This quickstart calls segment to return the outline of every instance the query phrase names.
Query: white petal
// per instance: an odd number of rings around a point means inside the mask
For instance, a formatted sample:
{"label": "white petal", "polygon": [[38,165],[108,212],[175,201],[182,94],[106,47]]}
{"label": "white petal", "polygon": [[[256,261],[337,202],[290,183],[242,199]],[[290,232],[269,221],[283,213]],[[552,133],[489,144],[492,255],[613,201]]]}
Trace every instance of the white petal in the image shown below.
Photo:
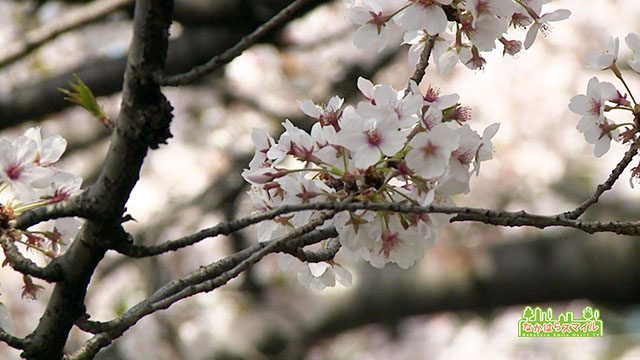
{"label": "white petal", "polygon": [[319,118],[322,114],[321,110],[316,106],[314,102],[309,99],[306,99],[302,100],[296,101],[300,109],[307,115],[313,118]]}

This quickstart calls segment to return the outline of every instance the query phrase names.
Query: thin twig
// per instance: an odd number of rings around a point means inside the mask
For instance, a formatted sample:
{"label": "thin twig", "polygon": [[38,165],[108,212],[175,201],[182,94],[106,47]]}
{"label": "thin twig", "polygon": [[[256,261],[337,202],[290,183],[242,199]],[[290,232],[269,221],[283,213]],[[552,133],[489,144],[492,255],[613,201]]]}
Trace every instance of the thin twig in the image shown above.
{"label": "thin twig", "polygon": [[586,200],[575,209],[561,214],[562,217],[569,219],[577,219],[591,206],[597,202],[603,193],[611,189],[622,173],[627,167],[638,152],[637,142],[631,145],[631,147],[625,154],[621,161],[616,166],[612,171],[607,180],[603,183],[597,186],[596,191]]}
{"label": "thin twig", "polygon": [[8,333],[3,329],[0,328],[0,341],[4,342],[5,343],[11,347],[17,349],[23,349],[24,347],[24,339],[20,338],[19,338]]}
{"label": "thin twig", "polygon": [[12,63],[26,56],[36,49],[60,35],[96,21],[120,8],[133,3],[133,0],[97,0],[81,8],[63,15],[59,21],[45,25],[26,34],[23,39],[9,45],[0,56],[0,68]]}
{"label": "thin twig", "polygon": [[619,221],[599,222],[586,222],[567,218],[561,215],[554,215],[550,216],[531,214],[523,211],[513,212],[476,208],[460,207],[420,206],[392,203],[368,203],[346,202],[323,202],[307,204],[284,205],[269,211],[229,222],[225,222],[179,239],[152,246],[130,245],[124,242],[117,244],[115,250],[127,256],[138,258],[156,255],[190,246],[204,239],[221,235],[225,235],[263,221],[273,219],[281,215],[300,211],[311,210],[353,211],[362,209],[378,211],[389,211],[405,213],[436,213],[457,215],[450,221],[471,221],[508,227],[527,226],[539,228],[554,227],[566,227],[578,229],[588,233],[605,232],[612,232],[617,234],[635,236],[640,234],[640,222]]}
{"label": "thin twig", "polygon": [[424,48],[421,53],[419,61],[412,76],[410,78],[406,89],[404,95],[406,96],[410,93],[411,89],[411,85],[412,81],[419,85],[424,77],[425,71],[429,64],[429,59],[434,46],[436,41],[437,35],[433,36],[430,36],[426,43]]}
{"label": "thin twig", "polygon": [[15,244],[12,238],[8,235],[3,233],[0,237],[0,245],[2,248],[8,264],[15,270],[25,275],[29,275],[49,282],[57,282],[63,280],[64,276],[64,272],[59,262],[55,260],[55,259],[44,268],[39,266],[31,260],[23,256]]}
{"label": "thin twig", "polygon": [[158,81],[161,85],[168,86],[175,86],[186,85],[193,82],[201,77],[211,73],[240,55],[244,51],[255,44],[259,40],[271,31],[291,19],[300,8],[306,4],[310,0],[296,0],[250,34],[241,39],[236,45],[219,55],[214,57],[204,64],[193,68],[187,72],[171,76],[160,75]]}
{"label": "thin twig", "polygon": [[25,230],[30,227],[44,221],[67,217],[71,217],[78,216],[86,219],[98,216],[95,211],[91,208],[91,202],[85,197],[85,193],[81,193],[66,200],[52,204],[36,208],[26,212],[17,217],[16,228]]}

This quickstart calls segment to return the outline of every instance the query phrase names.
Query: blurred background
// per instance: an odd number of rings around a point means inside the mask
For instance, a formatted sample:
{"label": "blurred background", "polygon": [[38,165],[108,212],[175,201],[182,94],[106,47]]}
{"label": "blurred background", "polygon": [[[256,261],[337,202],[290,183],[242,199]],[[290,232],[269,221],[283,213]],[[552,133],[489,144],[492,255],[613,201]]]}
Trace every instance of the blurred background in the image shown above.
{"label": "blurred background", "polygon": [[[456,223],[448,226],[420,263],[405,272],[392,265],[378,271],[365,263],[348,264],[355,277],[354,286],[314,291],[301,287],[293,275],[279,269],[277,256],[271,255],[225,287],[208,294],[198,295],[144,319],[99,355],[101,359],[463,359],[627,359],[640,358],[640,244],[637,239],[606,234],[596,235],[561,229],[499,228],[485,225]],[[336,93],[352,103],[361,99],[355,83],[358,75],[402,89],[412,72],[399,37],[383,53],[360,51],[351,44],[355,29],[346,20],[344,2],[314,0],[292,21],[222,69],[189,87],[164,89],[175,109],[170,144],[150,153],[127,209],[137,221],[126,225],[140,243],[150,244],[176,238],[223,221],[248,215],[251,210],[240,173],[253,154],[250,136],[252,127],[267,128],[274,137],[281,133],[280,124],[286,117],[302,127],[312,124],[296,106],[297,98],[325,102]],[[544,10],[571,9],[569,20],[553,23],[552,31],[514,59],[497,51],[487,56],[486,69],[474,73],[459,64],[449,76],[440,77],[429,67],[422,87],[437,86],[444,93],[458,92],[463,105],[472,107],[472,128],[479,129],[500,121],[493,158],[471,182],[471,194],[455,198],[458,205],[553,214],[572,209],[602,183],[626,150],[618,143],[601,159],[593,157],[593,149],[575,129],[579,117],[568,110],[569,98],[585,91],[592,75],[623,88],[611,73],[584,69],[584,55],[588,49],[603,49],[607,35],[621,38],[620,66],[632,90],[640,97],[640,76],[625,65],[630,53],[622,41],[628,32],[640,32],[637,0],[552,0]],[[85,188],[95,179],[108,146],[108,132],[84,111],[63,101],[62,88],[77,74],[95,93],[113,119],[118,113],[123,70],[131,29],[131,5],[126,5],[92,23],[62,35],[18,60],[0,68],[0,135],[12,138],[33,125],[42,126],[44,134],[61,133],[70,143],[60,166],[83,176]],[[91,318],[105,321],[117,316],[165,283],[255,242],[255,228],[244,232],[204,241],[193,247],[153,259],[131,260],[110,252],[92,281],[86,303]],[[171,72],[184,71],[225,50],[288,4],[286,0],[176,0],[168,67]],[[586,304],[600,308],[605,337],[584,339],[518,339],[516,326],[525,305],[553,306],[555,313],[570,310],[578,314]],[[0,55],[39,28],[62,21],[89,5],[82,1],[0,1]],[[21,299],[22,277],[6,266],[0,270],[0,300],[9,312],[0,322],[18,336],[25,336],[36,326],[52,287],[47,285],[37,300]],[[638,220],[638,190],[630,187],[628,169],[613,189],[585,214],[588,220]],[[67,350],[76,350],[89,335],[73,330]],[[18,352],[0,343],[1,359],[18,359]],[[522,41],[525,33],[511,32]]]}

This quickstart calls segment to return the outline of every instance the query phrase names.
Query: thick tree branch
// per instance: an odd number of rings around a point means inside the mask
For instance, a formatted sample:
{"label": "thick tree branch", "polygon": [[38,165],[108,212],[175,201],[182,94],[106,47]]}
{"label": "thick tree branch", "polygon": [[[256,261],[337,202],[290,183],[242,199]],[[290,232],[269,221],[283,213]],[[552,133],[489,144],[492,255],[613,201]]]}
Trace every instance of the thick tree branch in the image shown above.
{"label": "thick tree branch", "polygon": [[114,241],[121,241],[120,220],[130,193],[139,178],[140,169],[149,148],[155,148],[169,137],[169,126],[171,119],[171,107],[160,91],[160,87],[151,75],[162,70],[165,62],[172,5],[172,0],[137,0],[136,4],[133,36],[125,74],[122,105],[116,128],[112,135],[110,147],[98,180],[84,195],[89,198],[92,208],[101,214],[100,218],[87,221],[61,260],[65,275],[65,280],[56,284],[46,309],[35,330],[26,338],[23,356],[33,360],[62,358],[64,346],[70,330],[77,319],[85,313],[84,300],[89,282],[98,264]]}
{"label": "thick tree branch", "polygon": [[611,189],[622,173],[626,169],[638,152],[638,144],[636,141],[625,154],[621,160],[612,171],[611,173],[605,182],[597,186],[596,191],[586,200],[575,209],[561,214],[564,217],[568,219],[577,219],[591,206],[597,202],[603,193]]}
{"label": "thick tree branch", "polygon": [[9,44],[0,55],[0,68],[17,61],[58,36],[98,20],[118,9],[133,3],[133,0],[99,0],[90,3],[82,8],[72,11],[66,14],[57,21],[43,26],[42,27],[26,33],[24,37],[17,42]]}
{"label": "thick tree branch", "polygon": [[167,86],[177,86],[189,84],[206,75],[211,73],[222,66],[226,64],[238,56],[244,51],[253,45],[263,37],[274,29],[289,21],[309,0],[296,0],[268,21],[256,29],[255,31],[243,38],[231,48],[202,65],[197,66],[185,73],[171,76],[160,75],[158,79],[161,84]]}

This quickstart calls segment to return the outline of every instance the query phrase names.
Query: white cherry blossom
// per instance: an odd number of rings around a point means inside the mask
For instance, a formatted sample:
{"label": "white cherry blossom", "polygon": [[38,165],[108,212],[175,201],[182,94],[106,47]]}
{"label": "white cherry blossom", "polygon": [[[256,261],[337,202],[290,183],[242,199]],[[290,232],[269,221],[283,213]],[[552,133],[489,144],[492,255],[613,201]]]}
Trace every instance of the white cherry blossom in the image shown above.
{"label": "white cherry blossom", "polygon": [[604,51],[600,51],[592,50],[588,51],[586,55],[586,66],[591,69],[600,70],[606,69],[612,66],[616,62],[618,54],[619,48],[619,39],[609,36],[606,42],[606,47]]}
{"label": "white cherry blossom", "polygon": [[430,35],[435,35],[444,31],[447,24],[447,17],[441,5],[450,5],[453,0],[431,0],[427,1],[421,0],[415,0],[413,4],[405,9],[393,20],[408,31],[414,31],[424,29]]}
{"label": "white cherry blossom", "polygon": [[625,37],[625,41],[627,45],[633,52],[633,57],[630,59],[628,61],[629,66],[635,71],[640,73],[640,37],[635,33],[630,33]]}
{"label": "white cherry blossom", "polygon": [[443,175],[447,169],[449,160],[451,156],[451,152],[458,147],[459,137],[455,132],[445,124],[441,124],[436,126],[428,132],[421,132],[414,137],[409,144],[411,149],[406,156],[406,160],[409,167],[419,175],[427,179]]}
{"label": "white cherry blossom", "polygon": [[577,95],[572,98],[569,105],[570,110],[582,116],[577,126],[577,130],[583,133],[587,142],[595,145],[594,150],[594,155],[599,158],[609,150],[611,140],[619,140],[619,135],[618,130],[612,127],[612,125],[604,115],[605,103],[618,98],[618,92],[612,84],[607,82],[600,82],[595,76],[589,80],[586,95]]}

